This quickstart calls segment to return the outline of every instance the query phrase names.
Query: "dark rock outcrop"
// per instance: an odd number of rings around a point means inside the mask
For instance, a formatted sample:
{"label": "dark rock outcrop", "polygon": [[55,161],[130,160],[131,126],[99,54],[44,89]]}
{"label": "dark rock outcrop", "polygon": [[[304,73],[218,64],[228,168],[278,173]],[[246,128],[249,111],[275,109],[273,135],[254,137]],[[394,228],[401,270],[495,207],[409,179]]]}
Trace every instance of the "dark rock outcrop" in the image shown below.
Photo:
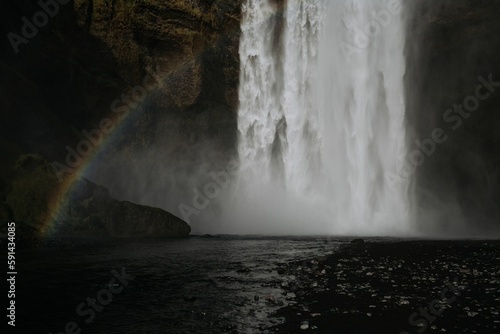
{"label": "dark rock outcrop", "polygon": [[115,237],[127,236],[148,237],[185,237],[189,235],[191,229],[188,224],[171,214],[163,210],[146,206],[142,206],[125,201],[111,201],[108,205],[104,221],[104,224],[108,235]]}
{"label": "dark rock outcrop", "polygon": [[126,201],[119,201],[110,197],[108,189],[82,178],[71,186],[56,224],[55,234],[70,236],[122,237],[143,237],[176,238],[189,236],[191,229],[187,223],[177,217],[162,209],[139,205]]}
{"label": "dark rock outcrop", "polygon": [[[190,234],[191,228],[187,223],[173,215],[161,209],[139,205],[124,201],[119,201],[111,197],[107,188],[95,184],[83,178],[79,179],[68,186],[63,194],[57,193],[64,184],[60,185],[50,165],[38,155],[28,154],[20,156],[15,165],[15,177],[8,186],[10,190],[5,202],[0,203],[0,216],[5,222],[11,220],[16,222],[17,227],[16,232],[18,236],[32,238],[40,235],[82,237],[157,237],[166,238],[186,237]],[[2,225],[2,232],[6,227]]]}
{"label": "dark rock outcrop", "polygon": [[351,244],[360,245],[364,244],[366,242],[363,239],[359,238],[351,240]]}
{"label": "dark rock outcrop", "polygon": [[[67,202],[63,208],[63,219],[57,223],[61,228],[58,233],[69,235],[82,236],[125,237],[144,237],[175,238],[186,237],[190,234],[191,228],[187,223],[165,210],[136,204],[126,201],[119,201],[110,197],[108,189],[82,178],[74,183],[70,188]],[[68,225],[68,221],[73,222]]]}

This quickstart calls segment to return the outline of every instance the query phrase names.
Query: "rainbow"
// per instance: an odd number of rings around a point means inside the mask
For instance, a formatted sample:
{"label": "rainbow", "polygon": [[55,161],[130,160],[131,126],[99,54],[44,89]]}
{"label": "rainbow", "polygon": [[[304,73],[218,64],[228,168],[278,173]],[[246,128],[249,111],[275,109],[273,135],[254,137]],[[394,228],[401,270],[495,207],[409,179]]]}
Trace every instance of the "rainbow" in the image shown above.
{"label": "rainbow", "polygon": [[[41,235],[45,237],[52,235],[56,231],[58,223],[63,219],[62,215],[68,205],[75,182],[85,176],[87,171],[96,160],[95,158],[103,151],[107,145],[125,126],[130,118],[131,111],[127,117],[120,119],[117,115],[113,115],[107,118],[112,120],[114,127],[113,131],[106,135],[104,132],[102,141],[98,146],[94,146],[92,153],[82,157],[81,163],[63,178],[59,185],[51,195],[48,201],[47,210],[46,214],[40,219],[42,223],[39,228]],[[133,109],[139,109],[139,104],[138,106]],[[142,103],[148,99],[146,98]]]}
{"label": "rainbow", "polygon": [[[96,157],[98,156],[119,132],[123,130],[130,119],[132,114],[138,110],[147,100],[151,98],[153,92],[161,88],[160,80],[158,86],[153,90],[148,92],[147,96],[134,107],[131,107],[127,117],[122,117],[114,112],[110,113],[107,118],[111,120],[115,128],[107,134],[103,133],[103,140],[98,146],[94,146],[94,150],[89,154],[83,157],[81,163],[63,178],[59,185],[50,197],[47,204],[47,212],[38,220],[42,223],[38,226],[39,232],[42,237],[49,237],[55,233],[59,224],[63,219],[63,214],[69,203],[71,196],[72,189],[76,181],[80,179],[86,175],[86,171],[97,161]],[[163,77],[160,78],[162,83],[181,72],[187,70],[189,63],[185,60],[179,64],[176,70],[172,70]],[[276,4],[276,8],[275,12],[269,14],[269,19],[284,12],[285,8],[285,1],[281,4]],[[240,31],[232,28],[221,33],[222,35],[229,36],[233,34],[239,34]],[[200,61],[204,50],[200,49],[196,53],[193,58],[196,62]]]}

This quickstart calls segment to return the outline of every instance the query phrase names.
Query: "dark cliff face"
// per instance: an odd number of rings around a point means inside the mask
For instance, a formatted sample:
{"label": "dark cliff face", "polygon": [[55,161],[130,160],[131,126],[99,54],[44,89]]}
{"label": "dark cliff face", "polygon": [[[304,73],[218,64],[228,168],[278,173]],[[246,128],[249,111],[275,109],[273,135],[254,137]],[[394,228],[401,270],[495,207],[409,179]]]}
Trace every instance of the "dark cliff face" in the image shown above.
{"label": "dark cliff face", "polygon": [[[3,202],[8,195],[15,162],[21,153],[37,153],[50,162],[55,161],[67,166],[68,149],[77,150],[78,145],[93,129],[102,129],[103,120],[110,119],[112,129],[106,138],[93,146],[95,157],[89,160],[89,174],[95,181],[110,188],[112,196],[166,208],[176,208],[180,200],[171,195],[186,187],[185,180],[199,172],[197,162],[203,161],[205,171],[216,169],[216,163],[222,164],[234,155],[237,129],[236,117],[239,65],[240,1],[225,0],[187,1],[136,0],[82,0],[53,2],[46,24],[25,28],[43,8],[35,1],[8,1],[0,3],[0,29],[2,37],[0,52],[0,141],[4,158],[1,163],[0,188]],[[215,159],[207,159],[209,152]],[[186,176],[178,179],[176,173]]]}
{"label": "dark cliff face", "polygon": [[[459,232],[463,230],[485,234],[493,227],[497,228],[500,215],[500,107],[500,84],[484,84],[491,81],[500,82],[500,64],[497,57],[500,52],[499,32],[500,1],[435,1],[411,1],[407,14],[409,18],[406,49],[407,69],[405,77],[408,142],[410,152],[418,148],[414,140],[427,141],[425,160],[413,173],[411,192],[416,205],[417,223],[424,231],[440,231]],[[446,138],[445,142],[432,144],[428,141],[436,129],[442,129],[443,133],[439,138]]]}
{"label": "dark cliff face", "polygon": [[[64,144],[61,150],[53,146],[61,143],[63,137],[68,145],[79,136],[78,131],[95,127],[102,118],[110,114],[112,102],[144,82],[147,73],[162,73],[162,86],[148,93],[148,104],[161,108],[161,113],[182,114],[182,121],[211,108],[222,108],[234,124],[239,70],[238,50],[240,2],[227,0],[209,1],[76,1],[59,5],[55,15],[30,38],[25,39],[26,43],[11,43],[8,38],[2,38],[0,56],[2,77],[2,136],[6,139],[13,139],[52,158],[65,158]],[[41,8],[36,2],[5,1],[1,4],[2,37],[11,32],[23,39],[23,16],[30,21]]]}
{"label": "dark cliff face", "polygon": [[210,172],[222,170],[229,160],[236,155],[238,86],[239,78],[239,46],[241,1],[137,1],[132,5],[115,3],[95,2],[90,11],[88,2],[76,3],[80,25],[84,26],[83,13],[91,16],[90,33],[106,43],[119,62],[118,67],[124,76],[129,76],[129,90],[141,84],[148,73],[154,73],[161,77],[161,86],[148,92],[146,99],[133,110],[117,131],[99,164],[89,176],[96,182],[109,187],[113,195],[123,199],[164,208],[180,216],[179,203],[191,203],[194,186],[204,186]]}

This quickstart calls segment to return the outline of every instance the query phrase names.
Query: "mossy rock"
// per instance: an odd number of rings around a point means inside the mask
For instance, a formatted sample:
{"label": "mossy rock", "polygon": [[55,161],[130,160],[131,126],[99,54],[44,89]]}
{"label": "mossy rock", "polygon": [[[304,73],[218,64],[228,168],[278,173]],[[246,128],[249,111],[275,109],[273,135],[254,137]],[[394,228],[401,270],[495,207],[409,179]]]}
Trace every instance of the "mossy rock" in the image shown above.
{"label": "mossy rock", "polygon": [[48,202],[59,184],[57,178],[53,169],[41,156],[32,154],[24,154],[16,162],[13,169],[16,174],[10,185],[10,190],[6,197],[6,203],[12,210],[13,219],[17,222],[22,222],[36,229],[40,228],[42,223],[48,218]]}
{"label": "mossy rock", "polygon": [[109,236],[116,237],[139,237],[180,238],[190,236],[191,228],[187,223],[172,214],[161,209],[135,204],[125,201],[120,202],[115,200],[110,202],[105,217],[106,230]]}

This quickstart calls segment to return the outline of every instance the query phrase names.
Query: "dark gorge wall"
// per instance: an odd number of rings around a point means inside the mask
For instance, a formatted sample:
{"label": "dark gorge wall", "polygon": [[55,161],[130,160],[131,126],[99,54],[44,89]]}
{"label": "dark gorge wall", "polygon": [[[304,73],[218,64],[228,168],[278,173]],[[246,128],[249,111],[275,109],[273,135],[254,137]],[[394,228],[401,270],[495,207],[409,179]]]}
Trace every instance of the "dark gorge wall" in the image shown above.
{"label": "dark gorge wall", "polygon": [[[462,0],[446,1],[416,0],[410,2],[407,10],[408,28],[405,52],[407,63],[405,79],[408,144],[410,155],[407,160],[411,160],[411,153],[418,150],[424,154],[413,153],[416,168],[407,163],[407,170],[412,180],[410,191],[413,200],[417,227],[425,232],[442,232],[448,234],[458,233],[468,235],[475,233],[487,235],[494,229],[498,231],[500,219],[500,63],[497,58],[500,53],[500,1],[476,1]],[[417,139],[424,148],[418,149]],[[438,141],[431,140],[434,132]],[[418,162],[424,156],[423,162]]]}
{"label": "dark gorge wall", "polygon": [[[109,188],[113,197],[175,210],[181,199],[175,195],[190,188],[186,181],[202,171],[216,170],[234,155],[237,129],[236,116],[239,69],[238,50],[241,2],[230,0],[108,0],[42,1],[49,4],[46,21],[30,29],[35,15],[44,10],[37,1],[23,1],[7,0],[0,3],[1,46],[0,51],[0,135],[2,158],[0,170],[1,217],[13,219],[24,214],[15,212],[7,203],[14,184],[23,184],[25,197],[17,199],[13,202],[28,201],[43,212],[49,194],[59,187],[48,164],[43,167],[51,181],[32,184],[15,171],[16,162],[22,154],[37,153],[49,163],[56,161],[66,168],[58,175],[67,178],[70,170],[79,174],[83,170],[96,182]],[[83,159],[70,167],[67,158],[69,150],[77,150],[81,142],[88,139],[88,133],[95,134],[91,149],[94,155],[87,162]],[[103,131],[109,132],[102,141],[94,130]]]}
{"label": "dark gorge wall", "polygon": [[[123,122],[100,159],[99,167],[91,169],[89,175],[96,183],[108,186],[113,196],[143,204],[161,207],[181,216],[178,208],[180,203],[192,204],[193,188],[202,187],[207,183],[209,173],[221,170],[236,153],[235,149],[237,130],[236,116],[239,70],[240,1],[186,1],[138,1],[125,7],[126,25],[120,22],[108,29],[109,16],[120,17],[112,12],[108,5],[93,6],[91,32],[102,40],[111,40],[111,48],[124,63],[119,66],[124,71],[139,71],[131,82],[130,88],[142,83],[146,70],[160,72],[163,86],[147,93],[147,98]],[[75,7],[84,12],[85,5]]]}

